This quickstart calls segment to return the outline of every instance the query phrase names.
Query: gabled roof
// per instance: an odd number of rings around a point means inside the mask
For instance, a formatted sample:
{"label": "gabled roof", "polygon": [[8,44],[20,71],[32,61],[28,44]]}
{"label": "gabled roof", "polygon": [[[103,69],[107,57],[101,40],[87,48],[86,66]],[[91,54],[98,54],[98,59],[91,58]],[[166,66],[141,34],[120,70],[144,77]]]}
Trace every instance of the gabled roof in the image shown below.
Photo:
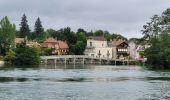
{"label": "gabled roof", "polygon": [[49,38],[47,39],[42,43],[42,47],[48,47],[49,43],[54,49],[57,44],[59,47],[59,48],[64,49],[68,49],[69,48],[67,43],[63,41],[58,41],[53,38]]}
{"label": "gabled roof", "polygon": [[91,39],[101,41],[108,41],[102,36],[89,36],[88,39]]}
{"label": "gabled roof", "polygon": [[26,40],[24,38],[15,38],[15,43],[22,43]]}
{"label": "gabled roof", "polygon": [[108,45],[112,47],[114,47],[118,46],[123,43],[127,43],[126,44],[128,43],[122,40],[114,40],[108,43]]}
{"label": "gabled roof", "polygon": [[68,49],[69,48],[67,43],[63,41],[58,41],[59,47],[62,49]]}
{"label": "gabled roof", "polygon": [[58,43],[56,42],[58,41],[53,38],[49,38],[45,40],[44,43]]}

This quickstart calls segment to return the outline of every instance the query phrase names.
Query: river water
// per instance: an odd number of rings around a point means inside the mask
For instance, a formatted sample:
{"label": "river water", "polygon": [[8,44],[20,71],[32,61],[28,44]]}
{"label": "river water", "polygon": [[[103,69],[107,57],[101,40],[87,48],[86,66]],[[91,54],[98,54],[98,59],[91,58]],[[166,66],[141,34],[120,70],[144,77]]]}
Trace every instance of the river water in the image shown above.
{"label": "river water", "polygon": [[104,66],[98,65],[92,66],[88,65],[84,66],[80,65],[69,65],[65,66],[59,65],[57,66],[51,65],[49,66],[42,66],[39,68],[2,68],[0,71],[0,100],[170,100],[170,71],[150,71],[142,68],[138,66]]}

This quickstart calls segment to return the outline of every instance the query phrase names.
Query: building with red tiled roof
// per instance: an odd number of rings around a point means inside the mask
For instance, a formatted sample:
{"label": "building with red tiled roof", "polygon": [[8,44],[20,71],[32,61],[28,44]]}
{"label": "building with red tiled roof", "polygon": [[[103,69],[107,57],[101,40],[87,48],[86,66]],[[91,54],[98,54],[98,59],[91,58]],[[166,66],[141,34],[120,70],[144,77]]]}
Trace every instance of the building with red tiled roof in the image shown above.
{"label": "building with red tiled roof", "polygon": [[49,38],[47,39],[42,43],[42,47],[45,48],[51,48],[52,50],[52,54],[55,55],[66,55],[68,53],[69,49],[68,44],[66,42],[62,41],[57,41],[57,40],[53,38]]}
{"label": "building with red tiled roof", "polygon": [[25,38],[15,38],[15,43],[18,44],[25,42]]}

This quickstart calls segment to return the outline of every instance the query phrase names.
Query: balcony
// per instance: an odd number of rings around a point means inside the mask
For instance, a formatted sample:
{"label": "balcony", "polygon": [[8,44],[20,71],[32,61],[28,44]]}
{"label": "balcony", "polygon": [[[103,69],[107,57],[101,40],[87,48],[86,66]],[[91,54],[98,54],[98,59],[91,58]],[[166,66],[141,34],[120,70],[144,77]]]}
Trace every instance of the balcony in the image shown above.
{"label": "balcony", "polygon": [[128,53],[128,49],[126,48],[117,48],[117,52],[120,53]]}

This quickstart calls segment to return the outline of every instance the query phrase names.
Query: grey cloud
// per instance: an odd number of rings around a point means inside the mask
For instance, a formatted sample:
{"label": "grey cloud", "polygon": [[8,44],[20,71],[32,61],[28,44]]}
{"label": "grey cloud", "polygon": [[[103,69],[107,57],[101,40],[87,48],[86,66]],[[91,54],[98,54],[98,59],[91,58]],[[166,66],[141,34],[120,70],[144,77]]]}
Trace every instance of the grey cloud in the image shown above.
{"label": "grey cloud", "polygon": [[113,33],[120,33],[125,36],[128,37],[141,37],[141,33],[140,30],[142,29],[142,25],[144,25],[149,19],[152,15],[157,14],[161,14],[162,11],[169,7],[170,3],[169,0],[0,0],[0,19],[4,16],[8,16],[13,23],[17,23],[16,24],[19,29],[19,24],[23,13],[26,13],[27,16],[31,27],[33,30],[34,23],[37,17],[40,17],[43,23],[43,25],[46,29],[48,28],[52,28],[57,29],[69,26],[75,31],[79,28],[83,28],[89,31],[92,30],[90,29],[95,30],[100,29],[107,30]]}

